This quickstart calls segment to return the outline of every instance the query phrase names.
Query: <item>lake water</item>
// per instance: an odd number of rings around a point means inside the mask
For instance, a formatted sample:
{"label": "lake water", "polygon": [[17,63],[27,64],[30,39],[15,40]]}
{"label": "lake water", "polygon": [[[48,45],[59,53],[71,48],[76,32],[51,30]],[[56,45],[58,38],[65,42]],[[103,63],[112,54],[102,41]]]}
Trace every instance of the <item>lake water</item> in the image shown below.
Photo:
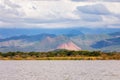
{"label": "lake water", "polygon": [[26,61],[23,60],[19,61],[2,61],[1,59],[0,64],[0,80],[120,80],[120,61],[68,61],[70,60],[66,61],[48,61],[46,60],[45,62],[44,60],[38,61],[40,60],[36,61],[33,60],[29,61],[30,60]]}

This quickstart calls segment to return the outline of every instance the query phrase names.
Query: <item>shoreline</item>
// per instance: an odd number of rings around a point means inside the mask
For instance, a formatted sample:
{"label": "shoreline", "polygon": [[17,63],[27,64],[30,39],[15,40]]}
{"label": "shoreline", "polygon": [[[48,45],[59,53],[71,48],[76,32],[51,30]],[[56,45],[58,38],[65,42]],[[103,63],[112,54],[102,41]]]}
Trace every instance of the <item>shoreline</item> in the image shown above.
{"label": "shoreline", "polygon": [[0,60],[120,60],[120,59],[115,59],[111,57],[47,57],[35,58],[31,57],[23,58],[15,58],[3,57],[4,58],[0,58]]}

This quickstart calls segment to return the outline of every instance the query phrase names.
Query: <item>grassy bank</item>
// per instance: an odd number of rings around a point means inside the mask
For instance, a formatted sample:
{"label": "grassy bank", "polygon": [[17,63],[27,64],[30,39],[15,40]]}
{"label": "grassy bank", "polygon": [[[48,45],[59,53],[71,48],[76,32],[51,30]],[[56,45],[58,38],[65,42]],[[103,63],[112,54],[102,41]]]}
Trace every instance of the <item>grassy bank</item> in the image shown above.
{"label": "grassy bank", "polygon": [[21,57],[17,58],[19,57],[15,58],[17,57],[12,58],[8,57],[1,57],[0,60],[120,60],[120,58],[110,57],[41,57],[37,58],[29,57],[23,58]]}

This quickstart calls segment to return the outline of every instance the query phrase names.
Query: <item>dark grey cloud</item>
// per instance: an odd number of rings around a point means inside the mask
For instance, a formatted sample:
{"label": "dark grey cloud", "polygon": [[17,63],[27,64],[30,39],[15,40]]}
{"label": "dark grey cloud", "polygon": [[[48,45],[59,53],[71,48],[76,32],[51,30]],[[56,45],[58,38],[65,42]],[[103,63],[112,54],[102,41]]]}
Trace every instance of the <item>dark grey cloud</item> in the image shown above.
{"label": "dark grey cloud", "polygon": [[104,5],[100,4],[97,4],[93,5],[79,6],[77,8],[77,12],[80,16],[81,14],[81,13],[85,15],[84,17],[83,15],[83,19],[88,20],[90,20],[91,17],[91,21],[97,20],[95,21],[99,21],[102,19],[100,18],[102,14],[102,16],[108,16],[115,17],[120,20],[120,14],[118,13],[110,12]]}
{"label": "dark grey cloud", "polygon": [[120,21],[120,14],[119,13],[117,14],[113,12],[110,12],[104,5],[100,4],[96,4],[94,5],[90,5],[82,6],[78,6],[77,9],[76,13],[81,17],[81,19],[87,22],[104,22],[103,19],[104,21],[103,17],[105,17],[107,20],[107,17],[110,22],[109,18],[110,19],[115,19],[117,22]]}
{"label": "dark grey cloud", "polygon": [[114,16],[120,19],[120,14],[113,14]]}
{"label": "dark grey cloud", "polygon": [[106,7],[104,5],[100,4],[97,4],[93,5],[79,6],[78,5],[77,10],[83,13],[89,14],[102,15],[106,15],[110,14],[110,13]]}
{"label": "dark grey cloud", "polygon": [[89,22],[95,22],[102,21],[102,17],[97,15],[85,14],[80,14],[82,20]]}
{"label": "dark grey cloud", "polygon": [[79,15],[82,20],[89,22],[99,22],[103,21],[103,19],[101,15],[105,15],[103,16],[107,15],[110,15],[111,14],[105,6],[101,4],[97,4],[93,5],[89,5],[83,6],[78,6],[77,9],[76,13]]}

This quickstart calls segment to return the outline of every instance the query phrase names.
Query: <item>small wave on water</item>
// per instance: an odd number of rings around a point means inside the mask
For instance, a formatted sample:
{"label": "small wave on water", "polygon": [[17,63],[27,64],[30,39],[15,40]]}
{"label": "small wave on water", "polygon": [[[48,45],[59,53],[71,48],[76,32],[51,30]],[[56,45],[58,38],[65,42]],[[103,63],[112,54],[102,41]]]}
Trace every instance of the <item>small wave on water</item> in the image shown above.
{"label": "small wave on water", "polygon": [[111,61],[113,60],[105,61],[61,61],[63,60],[59,61],[55,60],[56,61],[48,61],[50,60],[43,61],[45,60],[41,61],[29,60],[27,61],[22,60],[20,61],[0,61],[0,80],[120,80],[120,62],[118,61]]}

